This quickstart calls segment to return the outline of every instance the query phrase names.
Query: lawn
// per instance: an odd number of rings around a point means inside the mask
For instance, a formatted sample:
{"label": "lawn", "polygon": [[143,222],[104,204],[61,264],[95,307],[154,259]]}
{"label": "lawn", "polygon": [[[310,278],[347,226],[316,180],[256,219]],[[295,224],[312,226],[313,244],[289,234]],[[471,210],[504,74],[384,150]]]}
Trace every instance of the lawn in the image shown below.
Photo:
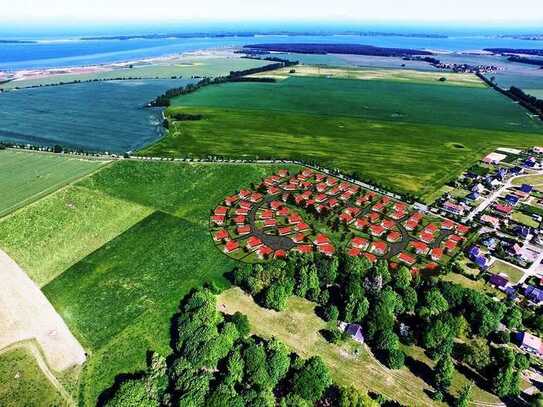
{"label": "lawn", "polygon": [[24,406],[28,407],[51,406],[63,406],[67,405],[64,398],[61,395],[49,381],[38,366],[31,352],[25,348],[17,348],[0,354],[0,404],[4,407],[17,407]]}
{"label": "lawn", "polygon": [[0,190],[2,194],[0,201],[0,217],[21,207],[77,179],[94,171],[105,163],[101,161],[85,160],[73,157],[49,154],[28,152],[24,151],[0,150]]}
{"label": "lawn", "polygon": [[519,211],[514,211],[512,214],[512,220],[513,220],[523,225],[525,225],[532,228],[538,228],[539,226],[539,222],[535,221],[532,217],[526,214]]}
{"label": "lawn", "polygon": [[497,274],[503,273],[508,276],[511,283],[516,284],[524,274],[522,271],[500,260],[496,260],[493,264],[490,269],[491,272]]}
{"label": "lawn", "polygon": [[276,83],[232,83],[206,87],[194,93],[174,99],[173,104],[183,111],[203,114],[203,120],[174,123],[168,136],[141,151],[141,155],[182,156],[197,156],[220,155],[229,157],[302,159],[341,169],[345,172],[356,172],[391,189],[431,197],[433,192],[483,155],[499,146],[527,146],[540,143],[542,126],[527,116],[521,108],[488,88],[413,83],[390,80],[356,80],[303,77],[291,77]]}
{"label": "lawn", "polygon": [[[340,384],[353,385],[365,391],[377,392],[407,405],[430,405],[434,404],[425,391],[432,387],[419,376],[420,370],[416,374],[406,367],[396,371],[387,369],[376,360],[365,346],[361,346],[351,341],[339,345],[329,344],[318,331],[327,327],[326,323],[314,314],[315,304],[297,297],[290,297],[286,311],[278,312],[260,307],[246,294],[238,288],[233,288],[223,292],[218,298],[218,305],[221,312],[232,313],[239,311],[247,315],[250,321],[253,333],[268,338],[274,336],[281,340],[297,353],[305,357],[320,355],[331,370],[334,380]],[[476,387],[474,393],[476,400],[497,402],[496,398]],[[455,391],[459,389],[458,383],[466,383],[467,379],[456,371],[453,389]]]}
{"label": "lawn", "polygon": [[209,213],[224,197],[237,190],[240,185],[250,185],[276,170],[277,166],[160,163],[150,162],[122,161],[113,164],[80,182],[38,201],[0,221],[0,246],[9,250],[19,263],[27,267],[32,278],[44,285],[44,292],[90,355],[81,375],[81,401],[84,406],[95,405],[98,395],[112,384],[117,374],[138,371],[145,367],[147,350],[169,353],[170,320],[182,296],[192,288],[210,280],[225,287],[224,273],[231,270],[236,262],[216,250],[208,232]]}

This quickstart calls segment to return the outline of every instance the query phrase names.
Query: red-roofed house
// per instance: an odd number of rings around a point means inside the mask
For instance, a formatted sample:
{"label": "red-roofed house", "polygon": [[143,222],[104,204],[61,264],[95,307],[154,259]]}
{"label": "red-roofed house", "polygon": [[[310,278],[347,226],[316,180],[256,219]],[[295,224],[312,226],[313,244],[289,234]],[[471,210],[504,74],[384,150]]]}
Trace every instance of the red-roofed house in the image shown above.
{"label": "red-roofed house", "polygon": [[306,231],[309,230],[309,225],[305,223],[300,223],[296,225],[295,224],[295,229],[300,232]]}
{"label": "red-roofed house", "polygon": [[267,258],[267,257],[273,253],[273,249],[270,248],[270,247],[263,245],[264,246],[260,246],[257,250],[257,256],[261,259]]}
{"label": "red-roofed house", "polygon": [[316,173],[315,176],[316,183],[317,182],[321,182],[327,177],[324,174],[320,173]]}
{"label": "red-roofed house", "polygon": [[214,215],[210,217],[213,223],[219,226],[221,226],[224,224],[225,220],[225,216],[221,215]]}
{"label": "red-roofed house", "polygon": [[228,212],[228,208],[222,206],[218,206],[220,207],[215,208],[214,213],[215,215],[226,216],[227,212]]}
{"label": "red-roofed house", "polygon": [[411,241],[409,245],[414,249],[417,254],[421,255],[425,255],[428,253],[429,249],[428,245],[422,242],[418,241]]}
{"label": "red-roofed house", "polygon": [[375,223],[379,222],[380,218],[380,216],[379,214],[375,212],[371,212],[368,216],[368,218],[371,223]]}
{"label": "red-roofed house", "polygon": [[366,227],[369,223],[367,218],[360,218],[356,219],[354,226],[358,229],[362,229]]}
{"label": "red-roofed house", "polygon": [[424,229],[423,231],[427,233],[433,234],[439,230],[439,229],[436,225],[432,224],[428,224]]}
{"label": "red-roofed house", "polygon": [[402,236],[400,232],[396,231],[391,231],[387,236],[387,241],[392,243],[400,240]]}
{"label": "red-roofed house", "polygon": [[276,250],[274,254],[274,258],[278,259],[281,258],[286,258],[287,254],[285,250],[279,249],[280,250]]}
{"label": "red-roofed house", "polygon": [[327,195],[332,196],[337,195],[340,191],[338,187],[335,187],[326,192]]}
{"label": "red-roofed house", "polygon": [[276,219],[268,219],[264,221],[264,226],[267,227],[273,227],[277,226],[277,222]]}
{"label": "red-roofed house", "polygon": [[318,246],[318,251],[323,254],[327,256],[331,256],[334,254],[335,250],[335,248],[330,244],[324,244]]}
{"label": "red-roofed house", "polygon": [[354,194],[349,191],[345,191],[347,192],[342,193],[339,198],[340,200],[345,201],[349,200],[352,196]]}
{"label": "red-roofed house", "polygon": [[246,223],[246,216],[242,215],[238,215],[234,217],[233,220],[236,225],[242,225]]}
{"label": "red-roofed house", "polygon": [[249,210],[250,209],[252,208],[252,203],[251,203],[248,201],[240,201],[239,204],[240,208]]}
{"label": "red-roofed house", "polygon": [[275,195],[279,193],[281,190],[276,186],[271,186],[267,188],[267,194],[271,195]]}
{"label": "red-roofed house", "polygon": [[458,234],[463,235],[469,232],[470,228],[466,226],[461,224],[458,224],[456,228],[457,233],[460,233]]}
{"label": "red-roofed house", "polygon": [[279,169],[277,172],[277,174],[278,176],[283,178],[288,176],[289,174],[288,170],[286,169]]}
{"label": "red-roofed house", "polygon": [[215,240],[213,241],[219,242],[229,238],[229,234],[227,230],[221,229],[215,233],[213,239]]}
{"label": "red-roofed house", "polygon": [[225,198],[225,205],[229,206],[233,206],[239,199],[239,196],[235,195],[233,195]]}
{"label": "red-roofed house", "polygon": [[457,243],[461,242],[463,239],[463,238],[457,235],[453,234],[449,236],[448,239],[449,240],[453,241]]}
{"label": "red-roofed house", "polygon": [[376,204],[372,207],[372,211],[378,212],[382,212],[384,208],[384,205],[380,202]]}
{"label": "red-roofed house", "polygon": [[293,214],[289,216],[288,220],[290,224],[296,224],[304,222],[300,215],[296,214]]}
{"label": "red-roofed house", "polygon": [[367,248],[369,243],[368,240],[361,237],[354,237],[351,241],[351,243],[352,247],[364,250]]}
{"label": "red-roofed house", "polygon": [[410,231],[412,231],[417,228],[418,223],[419,222],[411,218],[404,222],[404,224],[405,228]]}
{"label": "red-roofed house", "polygon": [[282,227],[278,229],[278,233],[281,237],[282,236],[286,235],[292,232],[292,228],[288,226],[284,227]]}
{"label": "red-roofed house", "polygon": [[395,210],[389,215],[392,219],[398,220],[404,217],[406,212]]}
{"label": "red-roofed house", "polygon": [[383,241],[375,241],[371,243],[370,250],[373,253],[377,255],[384,255],[387,249],[387,244]]}
{"label": "red-roofed house", "polygon": [[361,254],[361,250],[355,247],[353,247],[349,249],[347,253],[348,255],[349,256],[353,257],[357,257]]}
{"label": "red-roofed house", "polygon": [[501,214],[508,215],[513,211],[513,207],[510,205],[500,204],[496,204],[495,207],[496,211],[500,212]]}
{"label": "red-roofed house", "polygon": [[443,249],[437,247],[431,249],[430,255],[433,261],[440,261],[443,255]]}
{"label": "red-roofed house", "polygon": [[268,219],[272,219],[274,216],[274,214],[272,210],[270,209],[265,209],[267,210],[263,210],[260,215],[260,219],[264,220]]}
{"label": "red-roofed house", "polygon": [[367,258],[369,262],[373,264],[374,263],[377,261],[377,257],[370,253],[367,252],[363,253],[363,256]]}
{"label": "red-roofed house", "polygon": [[451,221],[453,220],[445,219],[441,224],[441,228],[447,230],[453,229],[455,225],[455,222]]}
{"label": "red-roofed house", "polygon": [[320,245],[329,244],[330,242],[328,237],[322,234],[318,234],[313,242],[314,244],[318,246]]}
{"label": "red-roofed house", "polygon": [[287,217],[289,214],[289,209],[287,207],[283,207],[277,210],[277,215],[283,217]]}
{"label": "red-roofed house", "polygon": [[349,223],[353,221],[353,216],[348,213],[341,213],[339,216],[339,220],[344,223]]}
{"label": "red-roofed house", "polygon": [[251,193],[251,191],[250,190],[242,189],[239,193],[239,198],[242,199],[248,199],[250,197]]}
{"label": "red-roofed house", "polygon": [[387,196],[383,196],[381,200],[381,202],[385,205],[386,205],[390,202],[390,198]]}
{"label": "red-roofed house", "polygon": [[306,254],[312,253],[313,249],[311,245],[305,244],[300,245],[296,246],[295,250],[299,252],[299,253]]}
{"label": "red-roofed house", "polygon": [[328,176],[326,180],[326,184],[331,187],[337,184],[338,180],[337,178],[332,177]]}
{"label": "red-roofed house", "polygon": [[322,193],[326,191],[328,189],[328,185],[325,184],[327,183],[320,183],[316,185],[316,189],[318,193]]}
{"label": "red-roofed house", "polygon": [[453,250],[457,247],[457,243],[455,241],[451,240],[446,240],[442,245],[445,251],[448,252]]}
{"label": "red-roofed house", "polygon": [[298,233],[293,237],[291,238],[293,242],[297,244],[302,243],[305,239],[305,235],[302,233]]}
{"label": "red-roofed house", "polygon": [[239,244],[237,241],[229,240],[225,245],[223,250],[225,254],[231,253],[236,250],[239,249]]}
{"label": "red-roofed house", "polygon": [[384,219],[381,224],[384,228],[389,230],[393,228],[394,227],[396,223],[392,220],[388,219]]}
{"label": "red-roofed house", "polygon": [[251,231],[251,226],[249,225],[241,225],[243,226],[238,226],[236,229],[237,234],[240,235],[245,235],[250,233]]}
{"label": "red-roofed house", "polygon": [[385,231],[385,229],[383,226],[379,225],[370,225],[369,230],[370,228],[370,233],[374,236],[378,237],[382,235]]}
{"label": "red-roofed house", "polygon": [[420,235],[420,240],[421,240],[426,243],[429,243],[433,241],[434,239],[434,238],[433,234],[423,231]]}
{"label": "red-roofed house", "polygon": [[282,185],[283,190],[288,191],[294,191],[298,188],[296,184],[291,183],[287,183]]}
{"label": "red-roofed house", "polygon": [[264,244],[262,242],[258,237],[254,236],[252,236],[247,240],[246,244],[246,248],[250,250],[259,248],[260,247]]}
{"label": "red-roofed house", "polygon": [[398,256],[398,260],[409,266],[411,266],[416,263],[416,258],[407,253],[403,252],[401,252]]}
{"label": "red-roofed house", "polygon": [[280,201],[274,200],[269,203],[270,208],[275,211],[283,207],[284,203]]}
{"label": "red-roofed house", "polygon": [[338,199],[332,198],[330,200],[329,198],[328,204],[330,208],[334,208],[338,206],[339,204],[337,200]]}
{"label": "red-roofed house", "polygon": [[326,195],[321,193],[315,196],[315,200],[317,203],[321,203],[325,202],[328,198]]}
{"label": "red-roofed house", "polygon": [[245,208],[237,208],[235,212],[235,215],[239,215],[246,216],[248,214],[249,210]]}

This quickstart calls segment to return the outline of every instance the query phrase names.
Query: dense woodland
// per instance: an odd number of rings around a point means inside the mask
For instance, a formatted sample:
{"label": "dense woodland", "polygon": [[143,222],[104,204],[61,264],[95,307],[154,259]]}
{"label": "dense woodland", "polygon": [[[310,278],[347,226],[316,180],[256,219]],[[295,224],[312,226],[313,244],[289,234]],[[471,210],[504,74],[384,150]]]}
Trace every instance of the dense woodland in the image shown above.
{"label": "dense woodland", "polygon": [[251,335],[247,317],[239,313],[228,317],[217,311],[216,297],[210,289],[197,289],[185,297],[172,323],[172,354],[166,358],[155,353],[150,355],[148,369],[140,374],[120,377],[115,386],[102,395],[98,405],[113,406],[204,406],[208,407],[281,406],[311,406],[318,402],[323,405],[347,407],[378,407],[378,402],[352,388],[343,388],[333,385],[328,369],[319,357],[304,359],[290,352],[284,344],[275,339],[267,340]]}
{"label": "dense woodland", "polygon": [[358,44],[326,44],[304,43],[280,43],[276,44],[256,44],[243,46],[250,51],[254,50],[261,51],[270,51],[296,53],[309,54],[326,54],[330,53],[343,54],[365,55],[376,56],[384,56],[388,57],[393,56],[400,57],[412,55],[433,55],[428,51],[400,48],[389,48]]}
{"label": "dense woodland", "polygon": [[[422,278],[418,275],[413,276],[407,268],[401,267],[391,270],[385,261],[380,261],[373,267],[365,258],[351,257],[330,257],[293,255],[285,261],[240,266],[232,273],[233,282],[252,295],[260,305],[277,310],[284,310],[290,295],[302,296],[319,304],[318,312],[323,319],[330,321],[338,320],[362,325],[365,338],[378,358],[391,369],[401,368],[407,360],[400,344],[421,346],[437,364],[429,380],[435,389],[434,398],[452,400],[448,392],[455,367],[465,372],[480,386],[503,398],[514,398],[520,394],[519,381],[521,372],[530,366],[530,358],[508,346],[513,332],[527,325],[540,332],[543,327],[543,316],[521,309],[512,303],[498,302],[480,292],[434,278]],[[335,342],[342,337],[341,333],[332,331],[326,337]],[[508,330],[500,330],[500,322],[506,326]]]}

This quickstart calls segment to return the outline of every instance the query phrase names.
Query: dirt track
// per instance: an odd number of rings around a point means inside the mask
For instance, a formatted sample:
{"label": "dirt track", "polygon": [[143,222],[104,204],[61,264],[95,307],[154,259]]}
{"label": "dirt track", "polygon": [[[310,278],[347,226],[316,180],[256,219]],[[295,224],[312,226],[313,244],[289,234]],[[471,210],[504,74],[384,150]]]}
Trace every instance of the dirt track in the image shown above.
{"label": "dirt track", "polygon": [[56,371],[62,371],[75,365],[81,365],[86,359],[84,350],[77,340],[71,333],[62,319],[38,287],[26,274],[7,254],[0,250],[0,350],[10,345],[24,340],[35,339],[40,345],[49,366]]}

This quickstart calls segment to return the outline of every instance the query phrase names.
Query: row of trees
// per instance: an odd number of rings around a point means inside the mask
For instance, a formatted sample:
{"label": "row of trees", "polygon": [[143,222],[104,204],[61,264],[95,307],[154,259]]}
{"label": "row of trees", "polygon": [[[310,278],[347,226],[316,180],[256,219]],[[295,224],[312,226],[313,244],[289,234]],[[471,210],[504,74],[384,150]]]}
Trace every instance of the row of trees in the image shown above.
{"label": "row of trees", "polygon": [[[509,343],[509,333],[497,330],[501,321],[512,331],[521,328],[523,324],[523,313],[516,305],[497,302],[483,293],[435,278],[421,279],[419,275],[413,275],[405,266],[390,270],[386,261],[379,261],[373,266],[364,258],[346,256],[329,258],[317,254],[309,255],[292,254],[286,261],[276,261],[264,264],[242,265],[232,272],[233,282],[249,293],[263,306],[277,310],[285,309],[289,295],[297,295],[319,303],[318,312],[323,319],[330,321],[339,320],[363,325],[365,338],[379,358],[390,368],[397,369],[404,365],[405,357],[400,344],[422,346],[436,363],[433,381],[437,399],[443,398],[449,388],[456,363],[463,363],[470,366],[483,377],[493,377],[486,386],[500,397],[519,395],[518,379],[522,371],[528,367],[529,359],[521,354],[516,354],[503,344]],[[341,336],[332,332],[326,336],[335,341]]]}
{"label": "row of trees", "polygon": [[216,296],[208,289],[199,289],[188,295],[183,301],[180,312],[173,320],[172,355],[167,359],[156,354],[152,355],[147,371],[124,380],[108,391],[104,404],[108,406],[237,406],[311,406],[321,399],[324,405],[369,407],[378,407],[377,402],[351,388],[341,388],[333,386],[329,371],[319,357],[303,359],[290,352],[284,344],[275,339],[267,340],[249,335],[250,328],[247,316],[237,313],[228,317],[217,311]]}

